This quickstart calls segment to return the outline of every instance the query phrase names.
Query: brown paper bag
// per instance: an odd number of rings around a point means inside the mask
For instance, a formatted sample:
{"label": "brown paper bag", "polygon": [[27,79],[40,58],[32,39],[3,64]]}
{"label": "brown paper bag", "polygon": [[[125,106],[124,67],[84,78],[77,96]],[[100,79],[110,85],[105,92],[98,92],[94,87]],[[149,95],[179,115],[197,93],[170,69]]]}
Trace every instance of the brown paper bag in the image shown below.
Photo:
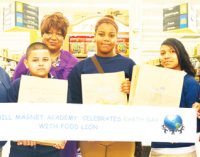
{"label": "brown paper bag", "polygon": [[134,66],[133,71],[131,85],[129,100],[129,105],[145,105],[164,106],[168,106],[179,107],[180,102],[183,83],[185,72],[176,70],[159,67],[154,66],[150,65],[138,65]]}
{"label": "brown paper bag", "polygon": [[127,96],[125,93],[121,92],[121,85],[122,83],[125,79],[125,74],[122,70],[121,72],[106,73],[100,74],[101,73],[93,74],[82,74],[81,76],[82,90],[83,104],[107,104],[118,105],[127,104]]}

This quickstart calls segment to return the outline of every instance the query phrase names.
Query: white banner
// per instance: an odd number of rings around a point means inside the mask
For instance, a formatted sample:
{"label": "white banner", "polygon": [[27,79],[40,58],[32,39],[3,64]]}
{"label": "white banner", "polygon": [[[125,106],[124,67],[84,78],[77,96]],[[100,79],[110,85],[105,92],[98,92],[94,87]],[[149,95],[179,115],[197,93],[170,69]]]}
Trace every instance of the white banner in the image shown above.
{"label": "white banner", "polygon": [[84,140],[91,141],[89,140],[100,141],[150,141],[183,142],[196,142],[196,111],[192,109],[180,108],[152,107],[142,106],[142,107],[118,105],[89,105],[67,104],[11,104],[5,103],[7,104],[0,104],[0,122],[1,130],[0,139],[3,140],[47,140]]}

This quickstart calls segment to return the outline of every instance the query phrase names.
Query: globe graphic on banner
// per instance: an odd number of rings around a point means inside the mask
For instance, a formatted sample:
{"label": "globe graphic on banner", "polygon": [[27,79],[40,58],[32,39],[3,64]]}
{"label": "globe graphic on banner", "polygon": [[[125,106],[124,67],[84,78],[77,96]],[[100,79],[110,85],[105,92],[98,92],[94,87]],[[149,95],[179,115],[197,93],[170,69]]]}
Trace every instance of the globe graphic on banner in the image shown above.
{"label": "globe graphic on banner", "polygon": [[164,120],[164,125],[171,131],[177,131],[183,124],[183,122],[182,118],[178,115],[167,115]]}

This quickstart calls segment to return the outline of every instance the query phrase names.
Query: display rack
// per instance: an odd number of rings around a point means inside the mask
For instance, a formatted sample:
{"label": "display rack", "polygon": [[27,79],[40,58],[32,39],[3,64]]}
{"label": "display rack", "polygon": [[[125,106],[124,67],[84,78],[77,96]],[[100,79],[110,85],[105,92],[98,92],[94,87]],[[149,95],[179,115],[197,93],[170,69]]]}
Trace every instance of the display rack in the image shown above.
{"label": "display rack", "polygon": [[12,54],[12,55],[9,53],[7,49],[2,49],[0,55],[0,67],[2,67],[8,74],[11,78],[12,78],[15,68],[19,60],[20,56],[16,54]]}
{"label": "display rack", "polygon": [[[69,36],[69,52],[70,52],[75,56],[78,58],[84,58],[88,57],[88,54],[91,53],[95,53],[96,51],[96,45],[94,41],[94,35],[88,34],[81,35],[79,34],[74,34]],[[117,40],[117,44],[115,48],[115,52],[118,54],[121,54],[125,56],[129,56],[129,39],[128,35],[124,36],[119,36]]]}
{"label": "display rack", "polygon": [[196,71],[196,75],[195,78],[199,83],[200,81],[200,55],[197,55],[190,57],[190,59],[192,63],[192,64],[194,67]]}
{"label": "display rack", "polygon": [[4,61],[14,61],[18,63],[19,60],[8,57],[7,57],[0,55],[0,58],[3,58]]}

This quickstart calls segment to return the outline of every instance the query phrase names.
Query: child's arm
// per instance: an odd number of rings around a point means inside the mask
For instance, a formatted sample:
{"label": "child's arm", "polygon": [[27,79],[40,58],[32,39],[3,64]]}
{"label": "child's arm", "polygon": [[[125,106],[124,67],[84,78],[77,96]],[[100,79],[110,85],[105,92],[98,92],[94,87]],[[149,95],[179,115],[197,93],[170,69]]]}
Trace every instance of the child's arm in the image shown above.
{"label": "child's arm", "polygon": [[45,145],[54,147],[55,148],[60,149],[64,149],[65,145],[67,142],[68,141],[55,141],[58,142],[54,144],[52,143],[53,144],[46,142],[47,143],[49,144],[45,144],[45,142],[42,142],[27,140],[20,140],[15,142],[17,142],[17,145],[28,146],[35,146],[37,144]]}
{"label": "child's arm", "polygon": [[15,142],[17,142],[17,145],[28,146],[35,146],[36,145],[36,141],[26,140],[20,140]]}
{"label": "child's arm", "polygon": [[67,141],[63,141],[60,143],[58,143],[52,146],[55,148],[60,149],[64,149],[65,147],[65,143],[66,145]]}
{"label": "child's arm", "polygon": [[36,145],[37,144],[45,146],[51,146],[57,149],[64,149],[65,145],[67,142],[67,141],[53,140],[38,140],[40,141],[36,141]]}
{"label": "child's arm", "polygon": [[196,102],[197,103],[194,103],[192,107],[196,109],[197,111],[197,116],[200,120],[200,103]]}

